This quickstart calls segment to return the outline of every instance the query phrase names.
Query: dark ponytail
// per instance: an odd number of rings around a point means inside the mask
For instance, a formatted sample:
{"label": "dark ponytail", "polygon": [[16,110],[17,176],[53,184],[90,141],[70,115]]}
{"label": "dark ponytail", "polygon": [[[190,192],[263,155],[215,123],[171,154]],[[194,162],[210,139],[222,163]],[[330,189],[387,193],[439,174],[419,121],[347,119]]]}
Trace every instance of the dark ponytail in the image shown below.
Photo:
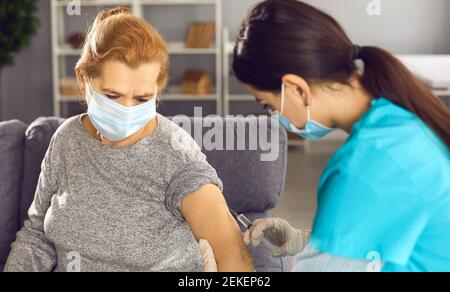
{"label": "dark ponytail", "polygon": [[444,142],[450,149],[450,111],[439,98],[433,95],[427,86],[417,79],[400,61],[387,51],[376,47],[362,47],[358,56],[364,61],[364,73],[362,79],[363,86],[374,96],[382,96],[413,113],[428,125]]}
{"label": "dark ponytail", "polygon": [[415,114],[431,128],[450,149],[450,110],[392,54],[380,48],[354,46],[341,26],[332,17],[309,5],[295,0],[266,0],[255,7],[250,13],[240,30],[234,52],[233,70],[240,81],[261,90],[272,91],[280,91],[282,76],[291,73],[301,76],[309,82],[328,81],[348,84],[349,79],[358,69],[355,63],[355,59],[361,59],[365,65],[361,83],[373,98],[384,97]]}

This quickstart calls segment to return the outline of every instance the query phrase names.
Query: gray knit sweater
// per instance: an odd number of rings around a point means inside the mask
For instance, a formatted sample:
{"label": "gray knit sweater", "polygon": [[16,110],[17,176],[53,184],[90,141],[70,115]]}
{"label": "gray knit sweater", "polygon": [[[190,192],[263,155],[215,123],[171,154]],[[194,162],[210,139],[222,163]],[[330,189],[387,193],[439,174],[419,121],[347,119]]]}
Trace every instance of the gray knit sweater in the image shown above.
{"label": "gray knit sweater", "polygon": [[180,207],[183,196],[191,193],[208,183],[217,184],[222,190],[222,183],[215,172],[191,137],[165,117],[158,115],[158,127],[152,135],[144,138],[134,145],[120,148],[101,144],[87,133],[81,122],[82,115],[67,119],[53,136],[43,162],[34,201],[29,211],[29,219],[18,233],[4,271],[201,271],[203,267],[199,247],[189,227],[181,215]]}

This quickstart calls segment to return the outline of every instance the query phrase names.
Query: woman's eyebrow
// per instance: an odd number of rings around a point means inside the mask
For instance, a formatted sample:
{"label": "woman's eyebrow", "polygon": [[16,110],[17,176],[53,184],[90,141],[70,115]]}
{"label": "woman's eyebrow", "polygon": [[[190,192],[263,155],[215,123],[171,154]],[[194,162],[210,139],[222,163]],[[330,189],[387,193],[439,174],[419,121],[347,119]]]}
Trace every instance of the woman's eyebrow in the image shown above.
{"label": "woman's eyebrow", "polygon": [[[104,92],[107,92],[117,96],[126,96],[126,94],[120,93],[110,89],[106,88],[102,88],[103,93]],[[154,91],[151,91],[151,92],[143,94],[144,95],[134,96],[134,98],[139,98],[152,97],[154,95]]]}
{"label": "woman's eyebrow", "polygon": [[154,92],[149,92],[151,93],[147,93],[143,95],[135,96],[133,97],[136,98],[141,98],[152,97],[154,96]]}
{"label": "woman's eyebrow", "polygon": [[108,88],[103,87],[103,88],[100,89],[104,92],[106,92],[119,96],[124,96],[127,94],[120,93],[115,91]]}

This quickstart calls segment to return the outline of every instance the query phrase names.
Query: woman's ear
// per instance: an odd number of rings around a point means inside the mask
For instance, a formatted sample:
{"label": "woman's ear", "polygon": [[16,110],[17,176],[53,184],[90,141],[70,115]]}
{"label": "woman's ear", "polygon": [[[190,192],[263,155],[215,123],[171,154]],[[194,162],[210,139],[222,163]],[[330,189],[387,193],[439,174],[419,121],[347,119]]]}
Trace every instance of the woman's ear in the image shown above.
{"label": "woman's ear", "polygon": [[83,74],[79,68],[76,68],[75,71],[76,76],[78,85],[80,90],[81,94],[85,95],[86,93],[85,82]]}
{"label": "woman's ear", "polygon": [[311,105],[313,98],[312,94],[311,93],[311,89],[306,80],[299,76],[294,74],[287,74],[282,77],[282,80],[286,87],[290,87],[294,88],[297,92],[298,96],[302,99],[305,105]]}

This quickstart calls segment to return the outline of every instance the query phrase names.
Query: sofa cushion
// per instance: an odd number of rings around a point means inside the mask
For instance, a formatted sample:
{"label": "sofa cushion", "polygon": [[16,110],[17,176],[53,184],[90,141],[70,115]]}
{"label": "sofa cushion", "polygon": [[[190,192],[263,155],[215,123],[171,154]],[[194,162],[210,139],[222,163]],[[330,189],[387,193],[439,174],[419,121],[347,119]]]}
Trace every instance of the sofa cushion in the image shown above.
{"label": "sofa cushion", "polygon": [[20,226],[22,226],[24,221],[27,217],[28,210],[34,198],[35,193],[41,168],[41,164],[52,137],[57,128],[61,125],[64,120],[65,119],[52,117],[48,118],[44,117],[40,117],[33,122],[28,128],[25,133],[24,163],[23,184],[20,206]]}
{"label": "sofa cushion", "polygon": [[24,134],[27,126],[23,123],[17,120],[5,122],[0,122],[0,155],[1,159],[0,176],[0,264],[4,264],[10,252],[10,245],[15,238],[15,235],[18,229],[19,220],[18,219],[23,169],[23,158]]}
{"label": "sofa cushion", "polygon": [[[283,190],[285,180],[287,161],[287,133],[279,124],[264,117],[232,118],[209,117],[202,120],[195,118],[190,119],[191,127],[187,127],[182,123],[183,119],[173,119],[173,121],[187,131],[196,141],[201,146],[202,150],[206,155],[209,163],[215,168],[224,185],[224,194],[229,205],[237,212],[264,212],[275,207],[279,200]],[[249,135],[249,129],[252,129],[253,133],[262,131],[270,139],[272,132],[278,141],[274,141],[277,147],[273,161],[263,161],[262,155],[270,152],[259,147],[261,140],[265,140],[262,135]],[[197,136],[201,137],[218,125],[224,129],[222,139],[223,150],[213,149],[208,149],[209,145],[205,145],[209,138],[199,142]],[[241,130],[245,130],[244,150],[237,150],[237,141]],[[231,152],[225,143],[234,140],[234,146]],[[256,150],[250,150],[250,143],[257,145]],[[226,128],[233,129],[228,134]]]}

